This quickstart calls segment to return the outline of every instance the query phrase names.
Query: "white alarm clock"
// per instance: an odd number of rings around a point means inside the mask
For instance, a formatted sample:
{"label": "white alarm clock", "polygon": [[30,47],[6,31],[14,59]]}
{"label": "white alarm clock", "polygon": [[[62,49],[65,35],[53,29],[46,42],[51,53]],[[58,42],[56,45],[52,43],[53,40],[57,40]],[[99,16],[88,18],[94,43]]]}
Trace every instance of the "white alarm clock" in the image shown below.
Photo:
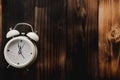
{"label": "white alarm clock", "polygon": [[[20,23],[16,24],[14,28],[7,33],[6,37],[9,38],[11,38],[8,42],[6,44],[4,48],[4,55],[5,59],[10,66],[17,68],[24,68],[31,65],[36,59],[37,57],[37,47],[34,41],[36,41],[36,43],[39,39],[38,35],[34,32],[32,26],[30,24],[26,23]],[[16,29],[17,26],[21,26],[19,25],[25,25],[30,27],[32,31],[27,33],[25,37],[25,35],[20,35],[20,32],[17,30]],[[12,39],[11,37],[13,37]]]}

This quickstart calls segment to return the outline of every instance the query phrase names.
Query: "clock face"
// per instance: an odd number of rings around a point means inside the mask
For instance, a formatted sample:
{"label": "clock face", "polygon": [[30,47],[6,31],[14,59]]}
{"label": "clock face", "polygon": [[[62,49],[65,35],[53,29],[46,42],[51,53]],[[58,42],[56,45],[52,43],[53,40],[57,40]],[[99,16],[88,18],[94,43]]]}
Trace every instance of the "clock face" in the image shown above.
{"label": "clock face", "polygon": [[15,66],[19,67],[23,67],[27,65],[32,62],[33,58],[34,60],[35,53],[33,45],[34,46],[32,43],[32,41],[31,43],[29,39],[28,41],[25,37],[25,39],[23,38],[16,38],[16,39],[9,41],[5,48],[4,55],[5,53],[5,57],[8,63],[11,63],[9,64]]}

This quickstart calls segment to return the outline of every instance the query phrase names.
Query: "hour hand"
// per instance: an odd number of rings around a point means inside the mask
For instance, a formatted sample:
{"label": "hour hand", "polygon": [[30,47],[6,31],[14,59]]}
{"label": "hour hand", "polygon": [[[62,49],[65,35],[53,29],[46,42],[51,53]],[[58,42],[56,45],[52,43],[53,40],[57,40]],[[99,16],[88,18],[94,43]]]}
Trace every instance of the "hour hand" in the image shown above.
{"label": "hour hand", "polygon": [[21,56],[25,59],[25,58],[21,52]]}
{"label": "hour hand", "polygon": [[20,50],[19,49],[18,54],[20,54],[25,60],[25,58]]}
{"label": "hour hand", "polygon": [[20,46],[19,42],[18,41],[18,46],[19,50],[22,50],[23,46],[24,48],[25,42]]}
{"label": "hour hand", "polygon": [[18,41],[18,45],[19,51],[21,48],[21,47]]}

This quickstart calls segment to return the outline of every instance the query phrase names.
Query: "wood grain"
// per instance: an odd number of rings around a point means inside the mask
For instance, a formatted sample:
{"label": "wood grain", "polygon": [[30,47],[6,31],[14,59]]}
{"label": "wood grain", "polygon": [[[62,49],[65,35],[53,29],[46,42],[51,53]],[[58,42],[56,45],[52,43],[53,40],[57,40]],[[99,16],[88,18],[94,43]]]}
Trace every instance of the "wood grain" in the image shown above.
{"label": "wood grain", "polygon": [[[34,6],[33,1],[29,0],[22,1],[20,0],[15,1],[17,0],[8,1],[10,0],[2,0],[2,12],[3,10],[2,14],[3,12],[2,19],[2,42],[3,40],[2,47],[2,54],[3,54],[3,50],[6,43],[9,39],[6,39],[6,34],[9,30],[10,27],[14,28],[12,27],[16,26],[14,25],[21,22],[26,22],[31,24],[32,25],[33,25],[34,15],[33,17],[34,11],[33,13],[34,9]],[[0,79],[3,80],[8,80],[6,79],[15,80],[34,80],[34,74],[35,76],[34,72],[35,70],[34,66],[31,66],[29,69],[29,71],[25,69],[19,70],[16,69],[11,67],[7,69],[8,64],[7,63],[5,60],[3,55],[2,55],[3,59],[2,60],[2,67],[0,73],[1,73],[0,75]],[[17,30],[23,31],[28,30],[30,29],[25,28],[21,28]]]}
{"label": "wood grain", "polygon": [[[3,30],[2,35],[3,43],[2,47],[4,47],[5,43],[9,40],[6,40],[5,36],[8,31],[9,31],[9,27],[13,27],[16,23],[21,22],[27,22],[33,25],[35,30],[38,34],[40,38],[39,42],[37,43],[38,49],[38,56],[36,61],[29,69],[30,71],[25,70],[27,69],[18,70],[11,67],[8,69],[6,69],[7,64],[5,60],[2,61],[3,65],[1,72],[0,77],[1,80],[8,80],[6,79],[15,80],[67,80],[81,80],[79,79],[88,80],[97,80],[98,76],[98,46],[97,41],[98,43],[98,0],[45,0],[38,0],[34,1],[30,0],[11,0],[13,1],[7,0],[2,0],[3,12],[2,20],[3,18],[2,26]],[[1,76],[5,76],[4,75],[8,77],[1,77]],[[25,29],[18,29],[21,30],[25,30]],[[26,31],[28,31],[28,29],[26,29]]]}
{"label": "wood grain", "polygon": [[[2,65],[2,58],[3,60],[2,53],[2,4],[1,0],[0,1],[0,69],[1,72]],[[1,75],[3,74],[0,72],[0,76]]]}
{"label": "wood grain", "polygon": [[[1,2],[2,4],[1,0],[0,1],[0,33],[2,33],[2,5]],[[1,54],[2,52],[2,34],[0,34],[0,49],[1,47],[0,52]],[[2,56],[0,54],[0,65],[2,62]]]}
{"label": "wood grain", "polygon": [[[120,67],[119,62],[119,53],[120,55],[119,48],[119,43],[114,43],[113,41],[109,40],[108,35],[109,34],[110,34],[112,29],[116,26],[120,27],[118,25],[120,24],[119,19],[120,21],[120,1],[118,0],[109,0],[103,1],[105,0],[100,0],[99,11],[99,65],[100,75],[101,79],[118,80],[120,79],[119,74],[120,74],[119,65]],[[112,36],[112,35],[113,34],[109,35]],[[118,33],[117,35],[119,35]]]}

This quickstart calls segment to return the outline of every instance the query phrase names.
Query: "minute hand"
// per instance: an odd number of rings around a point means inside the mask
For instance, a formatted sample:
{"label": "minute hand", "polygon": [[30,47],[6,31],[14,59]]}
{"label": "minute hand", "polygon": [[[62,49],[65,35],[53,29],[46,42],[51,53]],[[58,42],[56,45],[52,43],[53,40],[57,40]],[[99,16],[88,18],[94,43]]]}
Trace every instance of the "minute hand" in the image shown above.
{"label": "minute hand", "polygon": [[25,41],[21,48],[21,50],[22,50],[25,44]]}
{"label": "minute hand", "polygon": [[18,52],[18,54],[19,54],[24,58],[25,58],[22,53],[20,49]]}
{"label": "minute hand", "polygon": [[18,47],[19,49],[18,54],[21,54],[23,58],[25,58],[22,54],[22,48],[24,47],[25,43],[21,46],[23,47],[21,47],[18,42]]}

